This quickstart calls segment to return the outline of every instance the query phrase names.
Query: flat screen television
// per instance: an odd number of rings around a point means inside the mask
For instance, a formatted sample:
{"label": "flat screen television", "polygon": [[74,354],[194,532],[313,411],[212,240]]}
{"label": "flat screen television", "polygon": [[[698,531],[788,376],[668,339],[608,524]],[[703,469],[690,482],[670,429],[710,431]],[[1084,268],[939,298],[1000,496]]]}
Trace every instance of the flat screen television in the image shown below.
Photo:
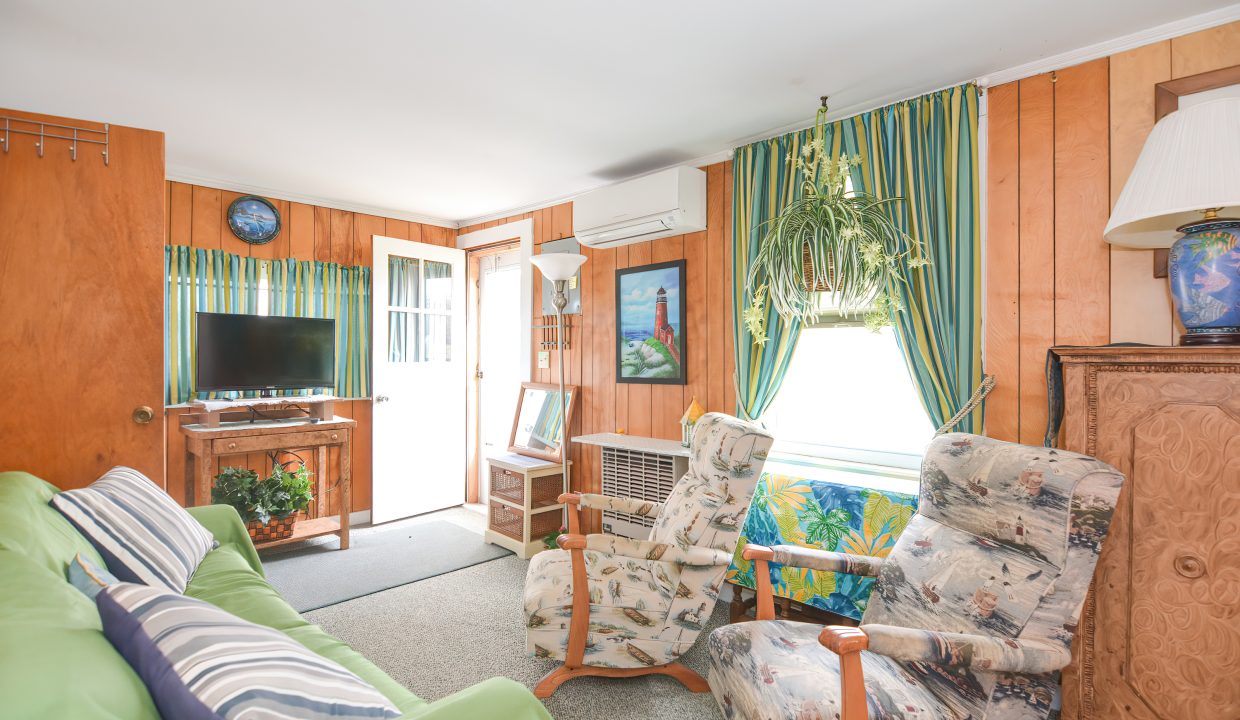
{"label": "flat screen television", "polygon": [[334,386],[335,358],[334,319],[259,316],[255,315],[197,312],[196,390],[200,391],[261,390],[327,388]]}

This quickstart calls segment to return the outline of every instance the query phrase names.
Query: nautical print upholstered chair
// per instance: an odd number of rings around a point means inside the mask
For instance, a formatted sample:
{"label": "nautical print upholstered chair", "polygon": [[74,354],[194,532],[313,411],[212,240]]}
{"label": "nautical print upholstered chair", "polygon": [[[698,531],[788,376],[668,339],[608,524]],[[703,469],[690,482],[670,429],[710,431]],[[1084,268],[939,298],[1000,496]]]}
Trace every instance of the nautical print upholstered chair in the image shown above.
{"label": "nautical print upholstered chair", "polygon": [[[700,418],[693,436],[689,467],[663,504],[588,494],[565,494],[560,499],[569,505],[570,534],[559,537],[560,550],[542,551],[530,561],[524,593],[528,649],[536,656],[563,660],[563,664],[544,678],[533,691],[539,698],[549,697],[564,681],[580,675],[627,677],[656,673],[671,675],[695,692],[707,692],[706,680],[676,661],[692,645],[711,615],[724,574],[730,562],[773,437],[756,427],[723,414],[711,413]],[[612,510],[657,518],[647,541],[600,534],[580,535],[579,507]]]}
{"label": "nautical print upholstered chair", "polygon": [[709,637],[710,685],[725,717],[751,720],[779,718],[929,718],[985,720],[1032,720],[1050,717],[1059,686],[1059,671],[1070,662],[1070,644],[1124,478],[1114,468],[1094,459],[1065,451],[1017,445],[963,433],[936,437],[922,460],[919,510],[885,560],[800,548],[747,546],[742,554],[757,563],[755,578],[767,577],[771,562],[817,571],[834,571],[878,577],[859,629],[774,620],[770,586],[760,582],[758,620],[719,628]]}

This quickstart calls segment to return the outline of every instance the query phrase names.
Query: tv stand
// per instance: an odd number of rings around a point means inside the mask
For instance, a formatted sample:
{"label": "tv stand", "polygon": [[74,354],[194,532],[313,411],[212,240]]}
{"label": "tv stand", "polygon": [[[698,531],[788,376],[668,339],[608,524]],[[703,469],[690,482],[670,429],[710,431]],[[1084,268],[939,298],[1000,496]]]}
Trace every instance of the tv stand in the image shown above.
{"label": "tv stand", "polygon": [[334,396],[326,395],[246,398],[231,400],[194,400],[189,403],[191,412],[201,416],[201,425],[212,428],[219,427],[222,418],[226,415],[234,415],[238,412],[248,413],[248,417],[231,417],[235,420],[253,419],[258,416],[264,419],[280,419],[290,417],[305,417],[314,418],[313,422],[322,422],[334,418]]}
{"label": "tv stand", "polygon": [[[324,535],[338,535],[340,549],[348,549],[351,484],[351,438],[357,423],[352,419],[333,416],[331,408],[334,398],[326,396],[302,396],[273,399],[258,398],[224,401],[197,401],[191,404],[192,411],[180,416],[180,430],[186,440],[186,505],[204,505],[210,503],[212,485],[220,465],[220,458],[256,452],[314,450],[314,516],[298,520],[292,537],[254,544],[259,548],[285,544]],[[326,505],[329,448],[338,448],[338,517],[327,516],[322,510]],[[261,407],[261,420],[253,423],[254,411]]]}

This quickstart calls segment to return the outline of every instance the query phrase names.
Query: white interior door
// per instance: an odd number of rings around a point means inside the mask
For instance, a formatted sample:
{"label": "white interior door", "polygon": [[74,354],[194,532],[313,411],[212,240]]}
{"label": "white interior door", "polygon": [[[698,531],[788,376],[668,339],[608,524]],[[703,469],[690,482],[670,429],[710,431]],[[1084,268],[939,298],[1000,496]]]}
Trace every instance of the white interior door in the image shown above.
{"label": "white interior door", "polygon": [[465,252],[461,250],[377,236],[373,237],[373,329],[373,522],[385,522],[464,503],[466,474]]}
{"label": "white interior door", "polygon": [[483,470],[480,474],[480,497],[484,503],[489,494],[489,478],[485,470],[485,458],[506,452],[509,442],[524,369],[528,362],[519,351],[523,324],[521,320],[521,297],[520,252],[515,249],[509,252],[481,258],[479,278],[479,353],[478,370],[481,375],[479,386],[479,417],[482,464]]}

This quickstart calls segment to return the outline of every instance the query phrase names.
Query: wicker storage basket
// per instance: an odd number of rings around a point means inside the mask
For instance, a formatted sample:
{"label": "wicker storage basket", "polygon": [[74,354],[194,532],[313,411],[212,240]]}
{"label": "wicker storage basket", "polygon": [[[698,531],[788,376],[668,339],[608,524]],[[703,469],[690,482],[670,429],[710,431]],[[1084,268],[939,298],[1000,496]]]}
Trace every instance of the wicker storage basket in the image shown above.
{"label": "wicker storage basket", "polygon": [[263,542],[284,539],[292,536],[297,518],[296,513],[282,518],[270,518],[268,522],[264,524],[256,520],[252,520],[246,523],[247,530],[253,542]]}
{"label": "wicker storage basket", "polygon": [[[523,511],[500,502],[490,501],[489,528],[494,531],[518,541],[523,541],[523,526],[525,515]],[[530,531],[530,539],[534,540],[543,538],[560,529],[562,521],[562,513],[551,511],[539,513],[532,513],[530,517],[531,526]]]}
{"label": "wicker storage basket", "polygon": [[[519,505],[525,505],[525,496],[524,477],[520,474],[493,464],[490,467],[490,494]],[[563,489],[562,474],[555,474],[531,478],[531,496],[529,505],[534,508],[547,507],[558,503],[558,498]]]}

